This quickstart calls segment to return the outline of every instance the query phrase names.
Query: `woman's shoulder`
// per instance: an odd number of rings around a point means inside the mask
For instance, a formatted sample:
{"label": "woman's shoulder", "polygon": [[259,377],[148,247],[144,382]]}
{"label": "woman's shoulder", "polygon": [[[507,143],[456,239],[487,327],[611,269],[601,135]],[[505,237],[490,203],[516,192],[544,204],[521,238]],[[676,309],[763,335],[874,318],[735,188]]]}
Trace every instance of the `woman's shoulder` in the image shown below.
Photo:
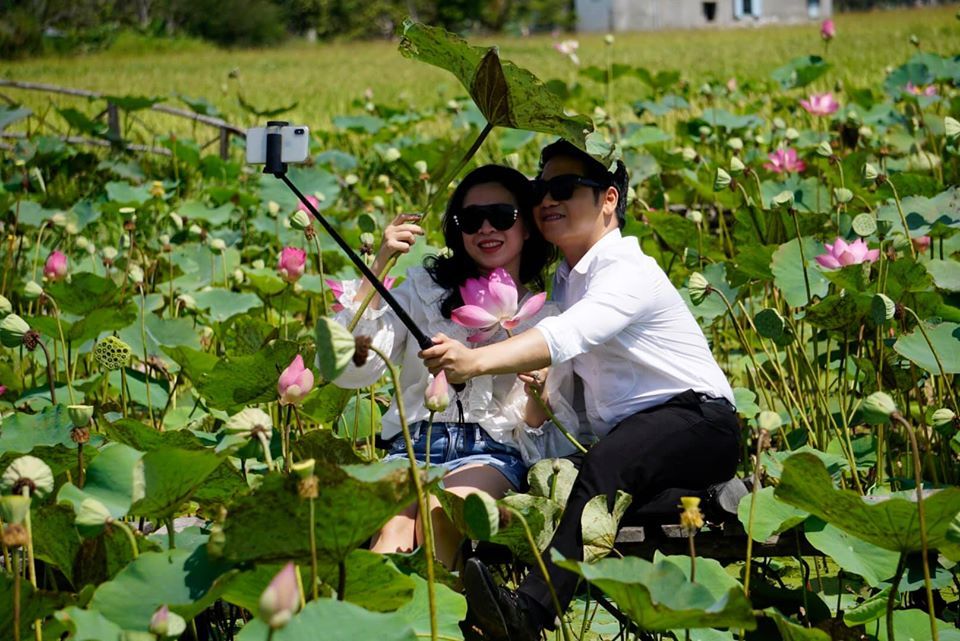
{"label": "woman's shoulder", "polygon": [[409,268],[406,273],[406,278],[405,282],[424,304],[439,304],[439,301],[447,295],[447,291],[436,282],[428,270],[423,265],[417,265]]}

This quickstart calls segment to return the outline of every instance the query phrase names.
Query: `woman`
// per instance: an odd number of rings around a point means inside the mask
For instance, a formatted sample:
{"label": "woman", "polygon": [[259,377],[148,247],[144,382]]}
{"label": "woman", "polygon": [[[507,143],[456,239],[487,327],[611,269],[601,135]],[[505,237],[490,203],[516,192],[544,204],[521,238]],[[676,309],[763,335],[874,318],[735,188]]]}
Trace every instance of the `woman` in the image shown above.
{"label": "woman", "polygon": [[[468,279],[486,276],[498,268],[505,269],[517,284],[519,305],[530,295],[526,285],[542,290],[544,269],[554,257],[554,249],[543,239],[532,220],[530,182],[518,171],[502,166],[487,165],[470,172],[454,191],[443,218],[443,233],[449,253],[441,257],[427,257],[423,267],[409,269],[406,280],[392,292],[427,337],[440,333],[466,341],[471,331],[451,321],[452,311],[464,304],[459,289]],[[499,499],[509,490],[523,490],[528,466],[560,440],[538,428],[545,420],[537,402],[526,395],[525,386],[537,388],[550,398],[552,409],[568,429],[576,429],[576,415],[566,399],[572,399],[572,376],[568,369],[519,375],[484,376],[470,380],[444,412],[434,414],[431,434],[430,463],[447,467],[443,488],[462,497],[480,489]],[[418,356],[420,346],[377,295],[355,329],[355,334],[372,336],[374,345],[402,367],[399,383],[417,459],[424,462],[429,411],[423,403],[430,376]],[[380,552],[411,551],[421,540],[416,503],[387,523],[374,539],[370,549]],[[393,254],[409,252],[423,231],[414,215],[401,215],[385,229],[383,241],[371,270],[380,274]],[[437,558],[449,568],[455,567],[462,537],[434,498],[430,499]],[[372,355],[361,369],[352,365],[334,382],[341,387],[356,388],[372,385],[386,371],[382,359]],[[382,434],[390,456],[405,456],[406,450],[395,402],[382,418]],[[339,302],[345,306],[337,320],[348,322],[372,287],[366,280],[358,287],[347,282]],[[556,310],[547,305],[533,317],[522,322],[514,331],[522,331]],[[493,339],[506,337],[501,330]]]}

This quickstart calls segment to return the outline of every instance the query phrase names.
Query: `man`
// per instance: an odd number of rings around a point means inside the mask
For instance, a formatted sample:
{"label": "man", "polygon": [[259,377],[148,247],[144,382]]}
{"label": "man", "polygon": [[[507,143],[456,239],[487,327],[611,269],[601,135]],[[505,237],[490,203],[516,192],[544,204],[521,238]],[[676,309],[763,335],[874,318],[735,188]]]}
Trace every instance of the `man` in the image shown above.
{"label": "man", "polygon": [[[668,487],[702,488],[733,477],[739,453],[739,430],[730,386],[713,357],[703,333],[675,288],[654,260],[643,253],[636,238],[620,236],[625,223],[627,171],[620,161],[613,172],[571,143],[561,140],[544,148],[535,189],[534,219],[545,237],[564,254],[555,276],[553,295],[563,313],[540,321],[534,328],[503,341],[472,350],[439,334],[434,345],[421,354],[431,371],[446,370],[449,381],[458,382],[478,375],[532,371],[573,358],[574,370],[582,382],[587,421],[599,440],[582,458],[579,473],[550,546],[567,558],[582,559],[581,516],[585,504],[596,495],[605,495],[611,510],[617,489],[632,493],[634,504],[642,504]],[[482,563],[471,558],[463,573],[471,620],[489,639],[519,641],[538,639],[543,628],[553,628],[556,613],[548,585],[540,573],[532,570],[515,593],[497,586]],[[563,610],[574,596],[578,576],[551,563],[547,555],[547,572]]]}

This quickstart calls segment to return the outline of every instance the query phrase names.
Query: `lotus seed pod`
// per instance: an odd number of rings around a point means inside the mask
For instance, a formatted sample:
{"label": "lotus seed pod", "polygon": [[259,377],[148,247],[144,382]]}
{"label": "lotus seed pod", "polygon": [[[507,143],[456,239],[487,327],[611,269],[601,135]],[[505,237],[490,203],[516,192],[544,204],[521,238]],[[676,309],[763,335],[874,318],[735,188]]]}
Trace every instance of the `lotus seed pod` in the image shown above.
{"label": "lotus seed pod", "polygon": [[850,189],[844,188],[834,188],[833,192],[836,199],[838,203],[845,204],[849,203],[853,199],[854,195]]}
{"label": "lotus seed pod", "polygon": [[30,455],[25,455],[14,460],[7,468],[0,479],[0,491],[11,494],[22,495],[25,489],[29,491],[31,497],[42,498],[54,490],[54,478],[50,467],[42,460]]}
{"label": "lotus seed pod", "polygon": [[789,209],[794,207],[795,199],[794,192],[790,190],[785,190],[774,196],[771,202],[774,207],[781,208],[785,208]]}
{"label": "lotus seed pod", "polygon": [[235,283],[241,284],[245,281],[245,277],[244,272],[238,268],[233,270],[232,277]]}
{"label": "lotus seed pod", "polygon": [[714,191],[721,191],[729,187],[732,179],[729,173],[722,168],[718,167],[716,173],[714,184]]}
{"label": "lotus seed pod", "polygon": [[315,467],[316,463],[315,459],[312,458],[292,464],[291,469],[298,478],[305,479],[314,475]]}
{"label": "lotus seed pod", "polygon": [[913,46],[918,47],[921,45],[920,40],[918,36],[914,34],[911,34],[909,41]]}
{"label": "lotus seed pod", "polygon": [[960,122],[953,117],[947,116],[944,120],[944,127],[947,138],[954,140],[960,138]]}
{"label": "lotus seed pod", "polygon": [[9,312],[0,322],[0,342],[3,346],[11,348],[20,346],[23,342],[25,336],[30,331],[30,327],[22,318],[17,315]]}
{"label": "lotus seed pod", "polygon": [[314,191],[313,194],[312,194],[319,204],[325,201],[326,199],[325,193],[324,193],[320,191]]}
{"label": "lotus seed pod", "polygon": [[375,243],[375,239],[374,235],[370,232],[364,232],[360,234],[359,239],[362,245],[371,246]]}
{"label": "lotus seed pod", "polygon": [[57,212],[50,217],[50,222],[55,226],[61,228],[65,227],[67,223],[66,215],[62,212]]}
{"label": "lotus seed pod", "polygon": [[371,200],[372,205],[376,208],[382,210],[385,206],[385,202],[382,196],[376,195]]}
{"label": "lotus seed pod", "polygon": [[799,138],[799,132],[795,128],[789,127],[784,133],[785,139],[793,141]]}
{"label": "lotus seed pod", "polygon": [[255,259],[251,264],[251,266],[255,269],[264,269],[265,267],[265,261],[262,259]]}
{"label": "lotus seed pod", "polygon": [[694,305],[700,305],[706,298],[712,290],[708,281],[702,273],[698,272],[694,272],[690,276],[688,283],[688,290],[691,301]]}
{"label": "lotus seed pod", "polygon": [[12,305],[10,301],[5,297],[0,294],[0,319],[4,318],[13,311]]}
{"label": "lotus seed pod", "polygon": [[379,174],[377,177],[377,183],[385,187],[390,185],[390,177],[385,174]]}
{"label": "lotus seed pod", "polygon": [[[130,218],[136,211],[135,207],[126,206],[119,208],[118,212],[125,217]],[[135,217],[132,218],[135,220]]]}
{"label": "lotus seed pod", "polygon": [[786,124],[784,120],[780,117],[775,117],[773,120],[773,127],[778,130],[782,130],[786,128]]}
{"label": "lotus seed pod", "polygon": [[428,170],[428,166],[425,160],[419,160],[414,162],[414,168],[417,173],[421,175],[427,173]]}
{"label": "lotus seed pod", "polygon": [[703,126],[700,126],[698,131],[700,136],[702,137],[706,137],[710,135],[711,131],[712,131],[710,127],[705,125],[701,125]]}
{"label": "lotus seed pod", "polygon": [[224,429],[231,433],[237,434],[249,438],[263,432],[268,442],[271,437],[273,428],[273,424],[270,415],[258,408],[248,407],[228,419],[224,425]]}
{"label": "lotus seed pod", "polygon": [[30,280],[25,284],[23,292],[24,296],[27,300],[35,300],[44,294],[43,289],[36,281]]}
{"label": "lotus seed pod", "polygon": [[86,237],[82,236],[77,236],[74,240],[75,245],[78,250],[82,251],[86,251],[90,245],[90,241]]}
{"label": "lotus seed pod", "polygon": [[223,252],[226,248],[226,244],[224,240],[219,238],[210,238],[208,241],[208,245],[211,250],[217,252]]}
{"label": "lotus seed pod", "polygon": [[685,161],[689,162],[693,162],[697,159],[698,155],[695,149],[689,146],[683,148],[681,153]]}
{"label": "lotus seed pod", "polygon": [[816,152],[819,155],[823,157],[828,158],[833,156],[833,150],[829,142],[825,140],[818,145]]}
{"label": "lotus seed pod", "polygon": [[304,230],[311,226],[311,223],[309,215],[301,209],[299,209],[291,215],[289,220],[291,229]]}
{"label": "lotus seed pod", "polygon": [[743,140],[738,137],[731,137],[727,142],[727,146],[731,149],[735,151],[741,151],[744,146]]}
{"label": "lotus seed pod", "polygon": [[155,612],[151,618],[149,629],[150,632],[162,638],[175,638],[180,636],[186,629],[186,621],[180,616],[174,612],[170,612],[167,605],[163,605]]}
{"label": "lotus seed pod", "polygon": [[94,355],[99,365],[106,370],[118,370],[124,367],[129,363],[132,353],[130,346],[115,336],[108,336],[98,341],[94,349]]}
{"label": "lotus seed pod", "polygon": [[865,125],[858,128],[858,132],[861,137],[867,139],[871,138],[873,135],[873,131],[871,127]]}
{"label": "lotus seed pod", "polygon": [[183,229],[183,225],[184,225],[182,216],[175,212],[170,212],[169,216],[174,225],[178,231]]}
{"label": "lotus seed pod", "polygon": [[934,411],[931,418],[931,423],[933,427],[941,429],[951,428],[955,425],[956,419],[956,415],[954,411],[948,408],[941,408]]}
{"label": "lotus seed pod", "polygon": [[197,224],[191,224],[189,228],[188,227],[188,231],[192,236],[196,236],[198,237],[203,235],[203,229]]}
{"label": "lotus seed pod", "polygon": [[771,433],[776,433],[782,426],[782,420],[779,414],[776,412],[765,410],[759,413],[757,417],[757,425],[759,429]]}
{"label": "lotus seed pod", "polygon": [[703,220],[703,215],[701,211],[695,209],[691,209],[686,212],[685,217],[692,222],[696,224],[702,224]]}
{"label": "lotus seed pod", "polygon": [[145,276],[143,270],[139,265],[135,264],[131,264],[128,269],[127,272],[130,281],[135,284],[142,284]]}
{"label": "lotus seed pod", "polygon": [[604,41],[606,45],[613,45],[615,41],[615,38],[613,34],[608,33],[604,37]]}
{"label": "lotus seed pod", "polygon": [[118,250],[111,246],[107,246],[102,249],[102,252],[104,259],[111,262],[115,260],[118,255]]}
{"label": "lotus seed pod", "polygon": [[355,186],[359,181],[359,177],[355,174],[351,173],[344,176],[344,183],[348,186]]}
{"label": "lotus seed pod", "polygon": [[75,524],[82,533],[89,536],[97,536],[104,526],[112,521],[112,516],[106,506],[98,500],[93,498],[86,498],[80,504],[76,512]]}
{"label": "lotus seed pod", "polygon": [[760,146],[764,146],[768,143],[766,137],[761,134],[759,134],[755,136],[754,140],[756,144]]}
{"label": "lotus seed pod", "polygon": [[384,154],[384,160],[389,163],[395,162],[401,158],[401,152],[395,147],[389,147]]}
{"label": "lotus seed pod", "polygon": [[745,169],[745,165],[739,157],[735,156],[731,158],[730,164],[729,173],[733,175],[740,175]]}
{"label": "lotus seed pod", "polygon": [[870,424],[883,424],[888,423],[891,416],[898,411],[895,403],[889,395],[882,391],[878,391],[870,395],[862,401],[860,407],[865,421]]}
{"label": "lotus seed pod", "polygon": [[868,182],[876,181],[879,176],[879,172],[875,166],[870,163],[866,163],[863,168],[862,173],[863,179]]}
{"label": "lotus seed pod", "polygon": [[31,499],[18,494],[19,495],[9,495],[0,497],[0,516],[5,524],[22,524],[25,520],[31,504]]}
{"label": "lotus seed pod", "polygon": [[178,304],[185,309],[192,310],[196,309],[196,300],[191,295],[187,294],[179,294],[176,299]]}
{"label": "lotus seed pod", "polygon": [[68,414],[74,427],[81,428],[88,426],[93,418],[94,411],[94,407],[90,405],[68,405]]}

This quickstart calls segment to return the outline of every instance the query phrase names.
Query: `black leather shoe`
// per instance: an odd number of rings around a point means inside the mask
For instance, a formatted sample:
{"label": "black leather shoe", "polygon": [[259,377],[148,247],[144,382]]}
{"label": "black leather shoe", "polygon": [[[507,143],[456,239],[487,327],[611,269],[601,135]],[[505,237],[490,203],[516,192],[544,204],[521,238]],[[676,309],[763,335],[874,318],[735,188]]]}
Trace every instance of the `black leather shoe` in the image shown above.
{"label": "black leather shoe", "polygon": [[493,641],[536,641],[541,638],[540,627],[517,593],[498,586],[483,563],[474,558],[467,560],[463,573],[463,579],[468,607],[468,619],[483,632],[484,638]]}

